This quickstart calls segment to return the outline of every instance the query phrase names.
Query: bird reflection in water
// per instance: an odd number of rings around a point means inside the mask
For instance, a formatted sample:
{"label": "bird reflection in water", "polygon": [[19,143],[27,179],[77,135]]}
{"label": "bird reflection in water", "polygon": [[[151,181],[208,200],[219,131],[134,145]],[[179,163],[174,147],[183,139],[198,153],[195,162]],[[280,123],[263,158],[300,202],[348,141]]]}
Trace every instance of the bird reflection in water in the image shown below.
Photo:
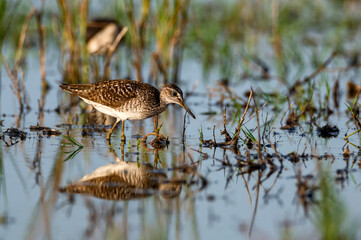
{"label": "bird reflection in water", "polygon": [[179,180],[170,180],[163,169],[156,169],[150,163],[127,162],[121,161],[118,157],[116,163],[100,167],[90,174],[77,181],[59,189],[60,192],[75,194],[83,194],[110,200],[130,200],[148,197],[154,194],[160,194],[162,197],[167,199],[176,197],[180,195],[183,181]]}

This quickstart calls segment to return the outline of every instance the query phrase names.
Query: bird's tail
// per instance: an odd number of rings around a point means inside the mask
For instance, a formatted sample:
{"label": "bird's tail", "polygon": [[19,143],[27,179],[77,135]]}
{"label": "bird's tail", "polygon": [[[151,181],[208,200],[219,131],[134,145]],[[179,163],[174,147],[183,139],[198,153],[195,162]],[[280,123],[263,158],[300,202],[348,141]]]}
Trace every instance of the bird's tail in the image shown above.
{"label": "bird's tail", "polygon": [[81,95],[89,93],[92,89],[92,88],[91,84],[62,84],[58,86],[63,90],[74,94]]}

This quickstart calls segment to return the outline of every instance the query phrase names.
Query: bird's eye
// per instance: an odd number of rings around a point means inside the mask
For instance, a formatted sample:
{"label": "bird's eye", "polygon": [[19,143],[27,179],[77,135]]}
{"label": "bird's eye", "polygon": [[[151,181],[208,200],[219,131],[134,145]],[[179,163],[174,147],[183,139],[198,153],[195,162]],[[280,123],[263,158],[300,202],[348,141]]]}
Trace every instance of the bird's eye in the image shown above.
{"label": "bird's eye", "polygon": [[177,92],[173,92],[172,94],[175,98],[177,96]]}

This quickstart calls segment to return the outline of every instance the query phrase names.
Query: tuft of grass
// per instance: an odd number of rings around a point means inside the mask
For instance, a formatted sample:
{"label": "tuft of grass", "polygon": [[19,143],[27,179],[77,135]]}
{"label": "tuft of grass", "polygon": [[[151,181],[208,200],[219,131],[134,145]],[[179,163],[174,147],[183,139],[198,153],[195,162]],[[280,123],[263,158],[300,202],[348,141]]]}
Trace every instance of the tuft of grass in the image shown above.
{"label": "tuft of grass", "polygon": [[28,101],[25,86],[25,80],[24,65],[23,60],[26,58],[27,48],[25,44],[24,45],[27,34],[29,25],[31,20],[35,14],[36,10],[34,8],[30,10],[21,26],[21,32],[18,40],[16,41],[18,45],[16,49],[14,64],[10,65],[8,61],[4,61],[4,66],[11,81],[11,90],[18,100],[20,113],[19,116],[25,111],[23,110],[29,109]]}
{"label": "tuft of grass", "polygon": [[204,138],[202,126],[201,127],[199,130],[199,131],[200,137],[199,135],[200,145],[202,145],[203,144]]}
{"label": "tuft of grass", "polygon": [[70,142],[62,144],[65,145],[73,145],[77,146],[81,148],[83,148],[83,145],[73,138],[69,136],[62,136]]}
{"label": "tuft of grass", "polygon": [[190,0],[162,1],[157,1],[153,4],[150,0],[140,2],[131,0],[116,2],[115,7],[117,14],[121,19],[120,21],[129,27],[130,40],[129,43],[131,47],[132,59],[132,63],[135,73],[137,81],[144,81],[143,71],[142,67],[145,56],[150,56],[150,66],[148,80],[158,82],[159,79],[162,79],[163,83],[170,82],[177,82],[183,55],[184,45],[190,5]]}
{"label": "tuft of grass", "polygon": [[74,158],[84,147],[84,146],[75,139],[69,136],[63,136],[68,142],[62,144],[62,147],[69,146],[75,146],[78,148],[73,151],[64,151],[65,154],[70,154],[65,158],[64,162],[68,161],[69,160]]}
{"label": "tuft of grass", "polygon": [[314,205],[314,211],[312,211],[313,216],[313,220],[322,239],[328,240],[335,239],[355,239],[355,232],[353,226],[349,223],[349,218],[346,207],[343,202],[340,198],[335,187],[335,183],[329,171],[330,170],[321,169],[320,179],[319,186],[320,189],[319,194],[319,200],[318,204]]}
{"label": "tuft of grass", "polygon": [[166,1],[160,2],[158,5],[158,10],[156,14],[155,34],[156,38],[156,48],[153,54],[153,60],[156,66],[155,73],[156,74],[160,73],[163,77],[163,83],[167,83],[171,75],[171,71],[176,72],[177,74],[173,73],[173,77],[172,82],[177,82],[177,75],[178,75],[180,60],[182,57],[183,48],[186,26],[188,22],[188,11],[190,4],[190,0],[177,0],[172,2]]}
{"label": "tuft of grass", "polygon": [[61,34],[61,38],[60,45],[62,60],[64,66],[64,82],[71,83],[85,83],[89,80],[88,76],[89,64],[88,59],[89,57],[86,48],[86,44],[85,37],[88,12],[89,0],[81,1],[75,1],[57,0],[60,13],[60,18],[59,27]]}
{"label": "tuft of grass", "polygon": [[20,0],[15,1],[11,3],[10,2],[5,0],[1,0],[0,3],[0,66],[2,62],[2,49],[4,41],[7,35],[9,34],[10,30],[10,25],[16,15],[18,6],[19,6]]}
{"label": "tuft of grass", "polygon": [[241,127],[242,132],[246,135],[247,138],[249,139],[253,142],[257,144],[258,143],[256,139],[250,130],[245,126]]}
{"label": "tuft of grass", "polygon": [[[356,114],[355,107],[357,99],[357,97],[355,97],[355,98],[352,103],[353,104],[349,104],[345,103],[346,106],[351,113],[354,120],[357,128],[359,129],[355,131],[345,137],[344,140],[348,141],[348,138],[353,135],[361,131],[361,122],[358,115]],[[360,140],[361,142],[361,138],[360,136]]]}

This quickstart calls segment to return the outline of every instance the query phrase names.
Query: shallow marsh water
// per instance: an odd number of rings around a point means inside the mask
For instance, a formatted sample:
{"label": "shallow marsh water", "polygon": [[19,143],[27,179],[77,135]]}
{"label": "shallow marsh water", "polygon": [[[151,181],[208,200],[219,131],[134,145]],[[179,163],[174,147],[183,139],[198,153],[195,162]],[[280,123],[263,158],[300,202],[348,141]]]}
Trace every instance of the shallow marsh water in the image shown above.
{"label": "shallow marsh water", "polygon": [[[113,137],[112,148],[105,141],[106,132],[94,132],[92,136],[81,137],[82,124],[70,126],[64,125],[71,114],[59,114],[53,111],[62,97],[66,97],[53,85],[47,97],[45,108],[51,110],[44,113],[44,126],[55,128],[79,141],[84,147],[72,158],[63,162],[78,146],[63,146],[66,141],[63,136],[46,137],[41,133],[30,131],[29,126],[38,124],[38,115],[36,109],[36,87],[29,89],[33,109],[21,119],[19,128],[28,133],[27,139],[9,147],[2,141],[2,211],[8,222],[3,224],[1,228],[3,239],[20,239],[25,237],[36,238],[40,236],[51,237],[56,239],[87,238],[99,239],[103,236],[129,238],[167,238],[190,239],[248,238],[249,231],[255,207],[258,202],[251,239],[278,239],[283,233],[285,226],[291,225],[292,234],[302,239],[317,238],[317,231],[314,222],[312,203],[307,215],[297,196],[297,172],[302,168],[302,176],[312,175],[316,179],[320,165],[330,167],[330,174],[335,177],[337,170],[346,168],[346,163],[343,159],[344,134],[349,128],[336,123],[349,121],[342,113],[328,120],[340,127],[340,135],[336,138],[325,139],[317,137],[316,131],[310,135],[303,136],[301,130],[297,129],[293,132],[280,130],[278,123],[274,126],[275,135],[270,138],[277,143],[277,149],[280,154],[287,155],[294,151],[300,154],[304,152],[325,157],[321,160],[312,157],[294,164],[285,157],[283,170],[277,168],[272,175],[266,178],[271,169],[265,169],[262,175],[263,181],[258,200],[255,188],[258,176],[257,171],[249,175],[237,175],[243,170],[236,166],[228,166],[223,163],[227,160],[232,164],[237,164],[237,156],[229,149],[210,149],[199,145],[200,129],[203,129],[204,139],[213,139],[213,126],[216,125],[216,138],[219,142],[223,140],[219,133],[223,123],[222,110],[206,97],[206,85],[200,82],[195,92],[203,96],[191,96],[186,100],[192,110],[197,115],[196,121],[187,117],[185,143],[182,142],[183,109],[172,106],[161,116],[164,123],[161,133],[169,137],[170,145],[159,151],[159,162],[154,165],[155,153],[137,142],[136,134],[143,135],[152,131],[152,120],[126,122],[126,130],[127,142],[124,147],[124,161],[135,163],[139,162],[152,164],[156,168],[163,169],[169,178],[185,180],[179,196],[172,199],[165,199],[157,192],[145,198],[123,201],[105,200],[85,195],[75,195],[71,198],[66,194],[57,192],[57,188],[78,180],[99,168],[116,162],[115,156],[122,157],[119,128]],[[346,180],[341,183],[335,183],[335,187],[348,211],[348,217],[353,224],[359,222],[360,170],[355,163],[346,174]],[[2,101],[3,123],[2,131],[15,125],[17,108],[15,104],[5,104],[15,102],[4,77],[2,97],[11,101]],[[198,175],[183,172],[176,168],[194,163]],[[247,87],[238,86],[234,89],[240,92],[247,91]],[[216,111],[218,115],[210,116],[200,113]],[[203,184],[199,176],[203,176],[208,181],[202,190]],[[245,152],[246,146],[242,143],[240,147],[241,155]],[[357,151],[351,148],[352,158],[357,158]],[[248,128],[254,128],[257,124],[250,122]],[[60,178],[58,185],[54,185],[56,176]],[[228,128],[231,132],[235,125],[229,124]],[[274,185],[269,193],[264,192]],[[182,88],[186,91],[187,85],[183,84]],[[279,163],[274,159],[275,164],[280,167]],[[62,169],[58,174],[56,168]],[[253,157],[257,154],[253,151]]]}
{"label": "shallow marsh water", "polygon": [[[70,101],[78,101],[59,89],[62,77],[58,67],[58,54],[55,46],[48,48],[46,59],[47,79],[51,87],[45,98],[43,118],[39,118],[38,103],[41,95],[40,68],[37,55],[29,55],[25,81],[31,109],[18,118],[18,104],[10,88],[10,80],[4,67],[1,72],[1,133],[12,126],[27,132],[26,140],[12,139],[5,135],[0,147],[1,155],[1,198],[0,213],[2,217],[0,232],[1,239],[157,239],[282,239],[320,239],[322,235],[322,214],[333,214],[322,212],[322,197],[320,179],[324,169],[328,170],[329,184],[337,196],[335,201],[342,209],[334,208],[334,214],[345,222],[336,227],[344,229],[357,239],[361,237],[359,227],[361,210],[358,206],[360,201],[360,185],[359,150],[349,144],[351,155],[349,159],[344,157],[345,144],[344,135],[356,129],[344,104],[353,101],[346,98],[346,81],[360,76],[358,69],[338,75],[323,72],[316,81],[314,96],[326,94],[323,77],[334,87],[335,78],[339,78],[341,95],[338,109],[331,103],[334,113],[328,116],[323,114],[315,120],[320,127],[327,123],[338,126],[339,135],[326,139],[318,136],[315,125],[309,123],[309,119],[301,121],[293,130],[281,130],[285,123],[282,116],[288,108],[287,103],[279,104],[280,110],[273,110],[277,104],[267,104],[260,114],[262,124],[274,116],[269,137],[282,161],[277,158],[272,147],[266,144],[262,151],[263,157],[269,155],[276,168],[268,166],[253,170],[251,166],[239,164],[247,161],[247,153],[254,164],[259,156],[254,146],[251,150],[241,140],[237,152],[230,148],[210,147],[200,144],[201,131],[205,140],[213,139],[213,130],[215,125],[215,141],[220,142],[225,141],[219,132],[223,129],[223,106],[227,106],[227,130],[232,134],[236,125],[231,114],[238,109],[227,96],[222,107],[218,102],[228,92],[218,83],[225,75],[216,69],[204,75],[202,63],[190,58],[183,61],[180,86],[186,94],[186,102],[198,119],[186,118],[185,138],[182,140],[184,110],[176,106],[170,106],[166,112],[162,113],[160,122],[165,121],[160,133],[169,136],[169,145],[163,149],[153,150],[149,143],[145,146],[138,141],[139,137],[153,131],[153,119],[126,122],[126,143],[121,145],[119,127],[115,132],[110,146],[105,139],[111,123],[88,125],[92,114],[81,101],[66,111]],[[124,196],[118,192],[125,186],[113,181],[106,186],[114,192],[108,193],[120,200],[108,200],[86,194],[76,194],[70,195],[58,190],[108,166],[112,169],[123,169],[123,162],[140,176],[144,172],[137,172],[137,167],[150,166],[148,173],[156,175],[154,186],[143,189],[139,192],[131,190]],[[238,96],[243,96],[252,87],[258,92],[257,99],[262,106],[265,101],[260,92],[276,92],[287,95],[285,86],[276,79],[257,81],[251,77],[243,81],[230,81],[230,89]],[[299,75],[308,76],[315,70],[307,60],[300,73],[299,66],[292,65],[288,72],[296,79]],[[61,131],[61,136],[48,136],[29,128],[37,124]],[[171,198],[166,197],[160,186],[169,182],[181,185]],[[256,117],[246,124],[248,130],[257,128]],[[354,134],[350,139],[356,146],[360,145],[360,137]],[[63,136],[69,136],[79,142],[82,147],[72,144]],[[303,57],[312,59],[312,50],[305,48]],[[266,54],[263,59],[274,68],[273,58]],[[333,49],[323,51],[323,62],[329,56]],[[89,133],[83,137],[83,125],[88,126]],[[340,60],[335,66],[343,66],[344,61]],[[307,186],[301,194],[301,183]],[[60,105],[60,112],[53,111]],[[144,69],[150,65],[145,63]]]}

